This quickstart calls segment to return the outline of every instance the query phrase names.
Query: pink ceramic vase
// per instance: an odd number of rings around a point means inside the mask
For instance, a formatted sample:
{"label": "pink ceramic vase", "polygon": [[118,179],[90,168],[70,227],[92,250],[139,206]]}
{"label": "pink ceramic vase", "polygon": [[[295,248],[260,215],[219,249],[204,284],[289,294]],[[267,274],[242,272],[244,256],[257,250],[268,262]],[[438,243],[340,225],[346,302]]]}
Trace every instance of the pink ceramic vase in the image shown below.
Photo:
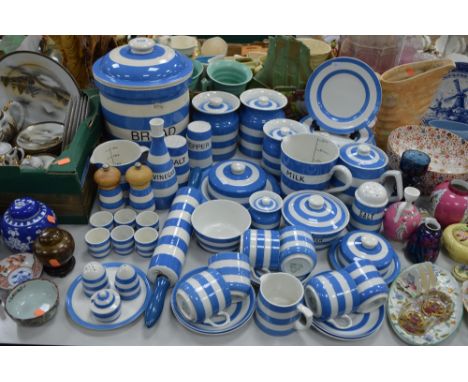
{"label": "pink ceramic vase", "polygon": [[389,239],[402,242],[407,241],[410,236],[418,227],[421,221],[421,216],[419,210],[413,203],[420,197],[420,191],[413,187],[405,187],[404,194],[405,201],[397,202],[394,203],[389,206],[385,213],[383,223],[383,231],[385,236]]}
{"label": "pink ceramic vase", "polygon": [[447,181],[440,184],[435,188],[431,195],[431,213],[443,227],[457,223],[468,223],[468,182],[456,179],[455,180]]}

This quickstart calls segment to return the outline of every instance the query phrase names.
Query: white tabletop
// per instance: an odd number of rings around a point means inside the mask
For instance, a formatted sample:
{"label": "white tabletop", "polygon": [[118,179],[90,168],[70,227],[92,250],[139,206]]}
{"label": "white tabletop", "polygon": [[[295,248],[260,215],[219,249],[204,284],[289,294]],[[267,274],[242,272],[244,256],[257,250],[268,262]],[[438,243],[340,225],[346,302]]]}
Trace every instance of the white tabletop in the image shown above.
{"label": "white tabletop", "polygon": [[[346,344],[369,345],[400,345],[405,344],[395,335],[386,319],[380,330],[372,336],[358,342],[343,342],[328,338],[313,329],[297,332],[285,337],[274,337],[264,334],[251,319],[243,328],[230,334],[219,336],[206,336],[192,333],[179,324],[172,314],[169,302],[169,291],[161,318],[153,328],[146,328],[142,316],[130,325],[115,330],[101,332],[85,329],[74,323],[69,317],[65,308],[65,300],[68,288],[72,282],[80,273],[86,263],[95,259],[87,253],[84,241],[84,236],[89,227],[85,225],[65,225],[61,227],[68,230],[72,233],[76,243],[75,257],[76,265],[72,273],[64,278],[52,278],[60,290],[60,303],[57,315],[50,321],[40,327],[23,327],[18,325],[6,315],[4,309],[0,306],[0,343],[72,345],[339,345]],[[199,248],[194,237],[191,241],[189,254],[182,273],[201,266],[205,266],[210,255]],[[449,345],[468,345],[468,315],[465,311],[464,319],[457,332],[443,344]],[[146,272],[149,261],[134,253],[126,258],[113,253],[100,262],[112,262],[117,261],[128,262],[137,266]],[[450,270],[454,263],[442,252],[437,261],[437,265]],[[330,268],[326,256],[319,256],[319,261],[314,273]],[[409,264],[402,253],[401,244],[395,243],[403,268]],[[8,256],[9,252],[1,243],[0,250],[0,258]],[[161,221],[164,221],[166,213],[161,213]],[[45,274],[43,278],[51,278]]]}

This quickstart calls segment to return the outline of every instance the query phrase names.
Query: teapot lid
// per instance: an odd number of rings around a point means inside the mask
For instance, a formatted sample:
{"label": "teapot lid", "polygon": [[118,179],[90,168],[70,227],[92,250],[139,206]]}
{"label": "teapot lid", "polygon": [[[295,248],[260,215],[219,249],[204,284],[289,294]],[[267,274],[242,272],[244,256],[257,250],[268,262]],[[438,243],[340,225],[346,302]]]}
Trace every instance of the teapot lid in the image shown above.
{"label": "teapot lid", "polygon": [[192,104],[195,109],[201,112],[209,114],[224,114],[228,113],[233,112],[239,108],[240,104],[239,98],[232,94],[226,92],[220,91],[210,91],[208,92],[204,92],[197,95],[192,99]]}
{"label": "teapot lid", "polygon": [[341,147],[340,152],[340,159],[348,166],[352,166],[367,169],[379,169],[388,165],[388,158],[384,151],[374,145],[359,143],[350,143]]}
{"label": "teapot lid", "polygon": [[289,119],[282,118],[278,118],[269,121],[264,124],[263,129],[264,134],[269,137],[275,140],[280,141],[286,137],[292,135],[301,134],[305,134],[310,132],[309,128],[305,125],[299,122]]}
{"label": "teapot lid", "polygon": [[255,192],[264,189],[267,177],[265,171],[259,166],[249,161],[243,160],[226,160],[218,163],[211,168],[208,177],[208,189],[210,194],[215,198],[221,199],[224,197],[248,197]]}
{"label": "teapot lid", "polygon": [[114,49],[96,61],[93,66],[93,72],[94,78],[98,85],[121,89],[144,90],[158,89],[179,84],[189,79],[192,75],[193,67],[191,60],[167,46],[157,44],[151,39],[143,37],[138,37],[131,40],[128,45],[121,46]]}
{"label": "teapot lid", "polygon": [[387,268],[393,260],[396,255],[392,247],[388,241],[379,234],[371,232],[357,230],[347,233],[341,240],[339,249],[341,254],[346,261],[351,262],[356,258],[365,259],[371,261],[375,267],[379,270]]}
{"label": "teapot lid", "polygon": [[257,88],[255,89],[250,89],[243,92],[240,96],[240,100],[242,104],[246,106],[257,110],[268,111],[272,111],[279,110],[283,108],[287,105],[287,98],[282,94],[274,90],[268,89]]}
{"label": "teapot lid", "polygon": [[290,194],[285,198],[282,213],[285,220],[289,225],[296,225],[308,227],[311,234],[318,234],[322,235],[334,233],[342,231],[349,224],[349,212],[344,203],[334,196],[325,192],[310,190],[304,191],[297,191]]}

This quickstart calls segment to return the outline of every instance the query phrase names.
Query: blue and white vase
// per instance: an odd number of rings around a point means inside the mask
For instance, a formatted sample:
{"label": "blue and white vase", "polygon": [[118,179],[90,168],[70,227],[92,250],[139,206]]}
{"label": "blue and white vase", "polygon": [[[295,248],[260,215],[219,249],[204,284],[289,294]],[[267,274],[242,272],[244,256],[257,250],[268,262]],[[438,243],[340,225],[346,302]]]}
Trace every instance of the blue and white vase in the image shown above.
{"label": "blue and white vase", "polygon": [[32,252],[32,245],[37,237],[43,229],[56,226],[56,214],[46,205],[29,197],[25,197],[14,200],[10,205],[4,214],[1,225],[1,230],[4,242],[7,248],[14,252]]}
{"label": "blue and white vase", "polygon": [[228,160],[236,154],[239,129],[239,117],[237,111],[240,106],[239,98],[232,94],[221,91],[212,91],[199,94],[192,99],[192,104],[195,110],[192,116],[193,121],[201,120],[210,123],[212,130],[212,147],[213,161]]}
{"label": "blue and white vase", "polygon": [[250,89],[243,92],[239,98],[243,106],[240,113],[240,151],[248,157],[260,159],[262,155],[263,136],[264,138],[263,128],[264,124],[270,120],[285,117],[283,109],[287,104],[287,98],[282,94],[276,91],[268,89]]}
{"label": "blue and white vase", "polygon": [[253,193],[264,189],[267,182],[267,177],[265,172],[261,167],[254,163],[246,160],[227,160],[215,164],[210,170],[208,177],[208,193],[211,199],[224,199],[234,201],[239,203],[246,207],[249,205],[249,198]]}
{"label": "blue and white vase", "polygon": [[173,162],[177,177],[178,186],[180,187],[187,186],[190,172],[190,166],[188,152],[188,147],[186,138],[182,136],[178,135],[165,136],[165,142],[170,156]]}
{"label": "blue and white vase", "polygon": [[149,146],[151,142],[151,137],[149,129],[149,121],[156,117],[164,119],[165,135],[184,134],[189,120],[189,84],[193,69],[191,60],[167,46],[159,45],[149,38],[138,37],[130,41],[128,45],[118,47],[96,61],[93,66],[93,75],[100,94],[101,105],[108,133],[111,137],[131,140]]}
{"label": "blue and white vase", "polygon": [[[347,167],[351,172],[353,178],[351,186],[341,193],[336,195],[346,204],[351,205],[356,191],[359,186],[365,182],[370,181],[385,184],[388,178],[393,178],[394,187],[397,194],[392,196],[389,191],[389,202],[400,201],[403,196],[403,185],[401,172],[396,170],[388,170],[388,158],[385,152],[374,145],[351,143],[340,148],[340,152],[339,163]],[[345,180],[342,173],[336,173],[330,182],[335,186],[341,186],[345,184]]]}
{"label": "blue and white vase", "polygon": [[165,121],[159,118],[155,118],[150,120],[151,130],[151,138],[152,140],[150,150],[147,161],[149,166],[153,172],[153,177],[152,186],[156,204],[156,208],[161,210],[169,208],[178,189],[177,177],[174,166],[167,149],[164,139],[164,134],[163,127]]}
{"label": "blue and white vase", "polygon": [[191,222],[191,217],[195,209],[203,200],[203,196],[200,191],[192,187],[184,187],[179,189],[174,199],[168,215],[159,236],[158,243],[150,262],[147,276],[150,282],[154,282],[158,275],[163,274],[169,279],[171,286],[176,283],[181,273],[190,244],[190,240],[193,230]]}
{"label": "blue and white vase", "polygon": [[289,119],[280,118],[271,120],[264,124],[263,129],[264,136],[262,150],[262,160],[261,165],[269,173],[278,177],[281,175],[281,143],[284,138],[291,135],[310,133],[307,126],[299,122]]}
{"label": "blue and white vase", "polygon": [[212,141],[211,143],[212,133],[211,126],[208,122],[202,121],[196,121],[189,123],[187,133],[188,154],[189,158],[190,168],[200,168],[202,171],[208,168],[213,164],[212,153]]}

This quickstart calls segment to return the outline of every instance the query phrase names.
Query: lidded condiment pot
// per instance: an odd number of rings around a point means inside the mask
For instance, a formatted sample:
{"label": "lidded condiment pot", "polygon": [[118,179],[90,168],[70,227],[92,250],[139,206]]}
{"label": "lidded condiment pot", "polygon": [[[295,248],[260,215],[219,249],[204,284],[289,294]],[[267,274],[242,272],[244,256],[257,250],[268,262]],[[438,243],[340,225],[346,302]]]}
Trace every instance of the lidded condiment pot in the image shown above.
{"label": "lidded condiment pot", "polygon": [[52,276],[64,277],[73,270],[75,263],[75,259],[73,255],[75,247],[74,239],[68,231],[54,227],[46,228],[38,235],[33,244],[33,252],[43,264],[44,271],[48,274]]}

